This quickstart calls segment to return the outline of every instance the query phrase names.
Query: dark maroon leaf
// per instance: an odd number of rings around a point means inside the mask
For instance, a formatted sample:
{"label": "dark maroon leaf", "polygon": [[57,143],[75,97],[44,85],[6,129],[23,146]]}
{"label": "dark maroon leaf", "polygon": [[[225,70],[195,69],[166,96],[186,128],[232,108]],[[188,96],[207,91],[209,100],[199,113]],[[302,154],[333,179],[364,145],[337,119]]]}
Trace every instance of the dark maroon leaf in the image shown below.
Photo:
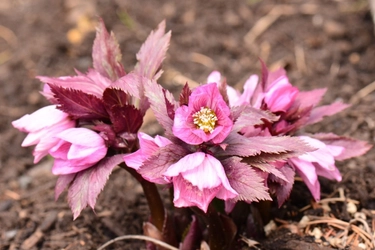
{"label": "dark maroon leaf", "polygon": [[111,108],[109,113],[111,121],[113,124],[114,131],[117,133],[122,133],[126,132],[135,133],[138,131],[141,126],[143,122],[143,117],[140,111],[132,105],[121,106],[117,105]]}
{"label": "dark maroon leaf", "polygon": [[104,103],[108,111],[113,106],[124,106],[129,104],[128,101],[129,103],[128,95],[122,90],[118,88],[108,88],[104,91],[103,95],[103,99]]}
{"label": "dark maroon leaf", "polygon": [[59,104],[58,108],[63,111],[67,113],[74,119],[108,119],[108,114],[105,108],[103,101],[97,97],[91,94],[84,93],[84,91],[67,88],[62,87],[50,84],[50,87],[53,93]]}
{"label": "dark maroon leaf", "polygon": [[184,105],[188,105],[189,101],[189,96],[190,96],[192,92],[189,87],[187,81],[183,88],[180,94],[179,100],[180,106]]}
{"label": "dark maroon leaf", "polygon": [[166,105],[167,113],[169,117],[173,120],[175,115],[175,108],[173,104],[169,101],[166,95],[166,91],[167,90],[163,89],[163,92]]}

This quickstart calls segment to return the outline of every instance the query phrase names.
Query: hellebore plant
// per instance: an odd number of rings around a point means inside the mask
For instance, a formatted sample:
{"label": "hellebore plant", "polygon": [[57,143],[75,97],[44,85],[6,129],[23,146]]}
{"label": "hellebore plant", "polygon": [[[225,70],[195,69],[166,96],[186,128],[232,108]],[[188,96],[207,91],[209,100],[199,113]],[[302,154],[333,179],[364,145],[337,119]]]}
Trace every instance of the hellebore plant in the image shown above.
{"label": "hellebore plant", "polygon": [[[295,174],[299,174],[317,201],[320,197],[319,176],[340,181],[341,175],[335,165],[335,160],[342,160],[364,154],[371,146],[364,142],[332,134],[301,134],[299,128],[317,122],[348,107],[340,102],[325,106],[317,106],[326,90],[321,89],[304,92],[291,85],[283,69],[270,73],[262,62],[262,79],[254,75],[247,80],[242,94],[226,84],[217,70],[210,74],[207,83],[191,90],[187,83],[180,93],[179,100],[175,100],[172,94],[156,82],[162,73],[160,67],[168,48],[171,32],[165,33],[165,22],[160,23],[157,29],[151,33],[137,54],[138,62],[133,71],[126,73],[121,63],[121,53],[114,35],[108,33],[101,19],[93,46],[93,68],[84,73],[76,71],[78,76],[56,77],[38,77],[45,85],[42,93],[52,104],[13,122],[13,126],[23,132],[29,133],[21,146],[36,146],[33,153],[35,164],[48,154],[54,158],[53,173],[58,176],[55,192],[56,200],[67,187],[68,191],[68,201],[75,219],[87,205],[94,209],[97,198],[113,169],[118,165],[132,174],[142,185],[151,213],[150,221],[144,224],[144,231],[146,235],[183,249],[196,249],[207,241],[210,249],[237,249],[240,245],[238,238],[244,227],[249,227],[250,205],[276,199],[280,207],[286,201],[293,187]],[[164,135],[151,136],[139,131],[145,114],[149,108],[153,111],[157,120],[164,130]],[[170,189],[174,207],[174,211],[166,211],[155,184]],[[155,245],[149,242],[148,249],[155,249]]]}

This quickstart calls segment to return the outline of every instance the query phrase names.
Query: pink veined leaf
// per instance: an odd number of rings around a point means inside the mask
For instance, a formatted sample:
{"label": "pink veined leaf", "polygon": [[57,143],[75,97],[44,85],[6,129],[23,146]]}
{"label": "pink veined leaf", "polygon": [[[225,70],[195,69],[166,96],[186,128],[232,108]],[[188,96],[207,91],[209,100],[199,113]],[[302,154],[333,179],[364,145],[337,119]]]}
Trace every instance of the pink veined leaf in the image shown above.
{"label": "pink veined leaf", "polygon": [[76,173],[72,173],[74,174],[61,175],[58,177],[55,188],[55,201],[57,201],[57,200],[61,194],[71,183],[74,179],[76,175]]}
{"label": "pink veined leaf", "polygon": [[93,95],[85,93],[82,90],[68,89],[50,84],[50,87],[53,93],[59,104],[58,109],[59,109],[67,113],[74,119],[108,119],[108,114],[105,108],[103,101],[97,97]]}
{"label": "pink veined leaf", "polygon": [[285,155],[294,156],[303,154],[310,151],[315,150],[309,146],[301,140],[295,137],[281,136],[283,137],[251,137],[247,138],[236,133],[232,133],[223,141],[228,145],[225,150],[221,154],[230,156],[231,155],[235,155],[245,157],[258,155],[263,152],[266,153],[279,154],[281,153]]}
{"label": "pink veined leaf", "polygon": [[339,146],[343,147],[344,148],[343,152],[339,155],[334,158],[337,160],[343,160],[362,155],[372,148],[372,146],[368,142],[354,139],[353,138],[336,135],[332,133],[317,133],[319,134],[314,134],[312,137],[321,141],[328,145]]}
{"label": "pink veined leaf", "polygon": [[311,107],[315,107],[322,99],[327,90],[326,88],[320,88],[322,89],[317,89],[309,91],[302,91],[298,93],[294,103],[291,107],[298,106],[299,109],[305,109]]}
{"label": "pink veined leaf", "polygon": [[271,197],[269,196],[268,189],[264,184],[265,180],[260,176],[257,173],[253,168],[245,163],[241,162],[241,158],[237,157],[232,157],[224,160],[222,162],[231,187],[240,194],[233,200],[237,201],[241,200],[249,202],[257,201],[262,200],[271,200]]}
{"label": "pink veined leaf", "polygon": [[68,199],[71,210],[72,210],[74,219],[78,217],[81,211],[88,205],[93,209],[94,209],[96,202],[97,197],[104,187],[106,183],[109,176],[114,168],[123,161],[123,155],[118,154],[114,156],[105,158],[98,163],[94,166],[78,173],[77,174],[68,191]]}
{"label": "pink veined leaf", "polygon": [[99,19],[99,25],[97,28],[96,36],[93,47],[92,55],[94,68],[103,75],[114,81],[126,74],[121,63],[121,59],[122,57],[119,45],[113,33],[109,34],[102,19]]}
{"label": "pink veined leaf", "polygon": [[318,122],[322,120],[324,116],[330,116],[342,111],[343,110],[350,106],[349,104],[345,104],[340,102],[336,102],[329,105],[326,105],[315,108],[312,110],[308,121],[307,124],[313,124]]}
{"label": "pink veined leaf", "polygon": [[134,72],[141,75],[146,77],[149,79],[153,79],[155,77],[155,81],[160,75],[159,73],[156,77],[155,75],[160,67],[162,62],[164,59],[168,48],[171,35],[171,32],[165,33],[165,27],[166,25],[164,20],[158,26],[156,30],[152,31],[142,46],[140,50],[136,55],[138,62],[135,67]]}
{"label": "pink veined leaf", "polygon": [[165,184],[166,182],[163,175],[172,163],[176,163],[180,159],[187,155],[189,152],[182,147],[175,144],[169,144],[169,145],[162,147],[155,153],[145,161],[138,171],[142,176],[144,178],[152,182],[161,184]]}
{"label": "pink veined leaf", "polygon": [[276,122],[279,118],[279,117],[270,112],[265,111],[247,106],[246,107],[242,112],[241,112],[239,117],[237,118],[235,122],[232,130],[236,132],[239,132],[242,128],[251,126],[264,124],[264,120],[266,120],[272,122]]}
{"label": "pink veined leaf", "polygon": [[174,99],[173,95],[169,91],[164,89],[158,84],[154,81],[148,81],[145,86],[145,94],[151,104],[151,108],[154,113],[156,118],[160,124],[165,130],[167,135],[172,134],[173,121],[170,117],[168,111],[168,107],[166,101],[167,99],[170,104],[168,105],[173,105],[177,109],[178,105]]}
{"label": "pink veined leaf", "polygon": [[276,177],[275,175],[269,175],[269,179],[268,182],[271,193],[275,193],[278,203],[279,209],[285,201],[289,198],[292,188],[294,184],[294,180],[295,172],[289,165],[285,165],[279,169],[281,173],[285,176],[288,181],[286,183],[286,181]]}

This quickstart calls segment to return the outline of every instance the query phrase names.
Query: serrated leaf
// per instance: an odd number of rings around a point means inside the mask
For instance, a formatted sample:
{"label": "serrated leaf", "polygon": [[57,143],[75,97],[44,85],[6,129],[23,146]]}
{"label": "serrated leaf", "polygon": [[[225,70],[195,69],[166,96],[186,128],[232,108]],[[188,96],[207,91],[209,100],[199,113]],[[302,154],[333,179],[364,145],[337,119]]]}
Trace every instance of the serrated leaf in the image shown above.
{"label": "serrated leaf", "polygon": [[265,111],[248,106],[246,106],[241,112],[239,116],[235,122],[233,126],[233,131],[238,132],[243,128],[252,126],[264,124],[264,120],[266,120],[270,122],[276,122],[279,118],[279,117],[270,112]]}
{"label": "serrated leaf", "polygon": [[74,119],[108,119],[108,114],[105,108],[102,100],[95,96],[90,94],[82,92],[84,91],[67,88],[56,86],[51,84],[50,86],[51,90],[54,94],[54,96],[57,100],[59,105],[58,108],[63,111],[67,113]]}
{"label": "serrated leaf", "polygon": [[245,157],[258,155],[262,153],[269,153],[273,154],[288,153],[292,156],[298,155],[314,150],[314,149],[309,146],[297,137],[290,137],[286,136],[278,137],[274,136],[270,137],[251,137],[247,138],[236,133],[232,133],[223,141],[228,145],[225,150],[220,154],[227,155],[232,156],[232,155]]}
{"label": "serrated leaf", "polygon": [[286,181],[276,177],[275,175],[270,175],[268,180],[269,184],[270,191],[275,194],[277,198],[279,209],[282,205],[289,197],[294,184],[294,180],[295,172],[290,166],[286,164],[278,170],[283,174],[288,181]]}
{"label": "serrated leaf", "polygon": [[242,200],[245,201],[250,202],[262,200],[271,200],[271,197],[269,196],[268,189],[265,185],[265,180],[259,176],[255,170],[250,166],[245,163],[241,162],[241,158],[237,157],[231,157],[222,161],[227,176],[230,184],[233,189],[240,194],[233,200],[236,201]]}
{"label": "serrated leaf", "polygon": [[126,74],[121,63],[121,57],[122,57],[119,45],[113,33],[109,34],[102,19],[99,19],[99,25],[97,28],[96,37],[93,46],[92,56],[93,60],[93,65],[95,69],[103,75],[114,81]]}
{"label": "serrated leaf", "polygon": [[334,158],[337,160],[343,160],[362,155],[372,148],[372,145],[365,141],[358,140],[353,138],[342,136],[337,135],[332,133],[320,133],[312,135],[312,137],[321,141],[328,145],[339,146],[343,147],[344,148],[343,152],[339,155]]}
{"label": "serrated leaf", "polygon": [[57,180],[55,188],[55,201],[57,201],[57,200],[63,191],[68,187],[75,177],[76,175],[76,173],[74,173],[72,174],[64,175],[60,175]]}
{"label": "serrated leaf", "polygon": [[143,122],[143,116],[141,112],[136,108],[132,105],[128,105],[124,106],[116,105],[117,106],[112,106],[109,113],[110,113],[110,117],[111,121],[113,124],[114,131],[117,133],[126,133],[124,132],[132,133],[136,133],[139,129],[141,126]]}
{"label": "serrated leaf", "polygon": [[104,91],[103,96],[103,101],[108,110],[109,109],[113,106],[124,106],[129,104],[129,102],[128,95],[122,90],[118,88],[108,88]]}
{"label": "serrated leaf", "polygon": [[173,120],[170,117],[168,113],[168,107],[166,101],[167,99],[176,109],[178,104],[176,103],[172,94],[154,81],[148,81],[145,86],[145,94],[151,104],[151,108],[154,113],[157,120],[160,124],[165,130],[167,135],[172,133]]}
{"label": "serrated leaf", "polygon": [[82,210],[89,205],[93,209],[94,209],[96,202],[97,197],[104,187],[109,176],[114,168],[123,161],[123,155],[117,155],[105,158],[92,167],[77,173],[75,178],[70,187],[68,193],[68,201],[73,214],[75,220],[79,215]]}
{"label": "serrated leaf", "polygon": [[176,163],[180,159],[187,155],[189,152],[182,147],[174,144],[169,144],[169,145],[162,147],[149,158],[145,161],[138,171],[142,176],[144,178],[149,181],[161,184],[165,184],[166,182],[163,175],[172,163]]}
{"label": "serrated leaf", "polygon": [[[144,43],[141,47],[140,51],[136,55],[138,62],[135,67],[134,72],[141,75],[146,77],[149,79],[153,79],[166,55],[166,52],[168,48],[171,35],[171,32],[165,33],[165,27],[166,25],[164,20],[158,26],[156,30],[152,31]],[[161,75],[159,75],[155,78],[157,78]]]}
{"label": "serrated leaf", "polygon": [[185,84],[179,96],[179,102],[180,106],[184,105],[188,105],[189,101],[189,98],[192,92],[189,87],[187,82],[186,84],[185,82]]}

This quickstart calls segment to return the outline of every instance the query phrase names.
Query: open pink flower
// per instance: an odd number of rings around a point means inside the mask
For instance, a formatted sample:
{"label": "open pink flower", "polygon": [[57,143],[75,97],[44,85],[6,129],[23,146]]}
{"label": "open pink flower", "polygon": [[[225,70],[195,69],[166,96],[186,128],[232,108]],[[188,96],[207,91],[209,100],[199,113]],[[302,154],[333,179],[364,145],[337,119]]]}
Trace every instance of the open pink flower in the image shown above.
{"label": "open pink flower", "polygon": [[233,123],[230,117],[230,110],[218,90],[216,83],[203,85],[195,89],[189,98],[188,106],[183,105],[176,110],[175,113],[173,128],[173,134],[185,142],[193,145],[197,145],[202,143],[211,141],[216,144],[221,142],[225,139],[232,129]]}
{"label": "open pink flower", "polygon": [[33,152],[34,157],[34,163],[39,162],[42,158],[48,154],[48,150],[56,145],[60,140],[60,139],[53,137],[55,135],[67,129],[71,128],[75,126],[75,121],[71,120],[66,113],[57,109],[55,104],[41,108],[33,113],[25,115],[19,119],[12,122],[13,126],[23,132],[29,133],[22,143],[22,146],[25,147],[29,146],[36,145],[36,146]]}
{"label": "open pink flower", "polygon": [[300,156],[289,159],[289,163],[295,167],[296,171],[302,178],[312,194],[315,200],[320,200],[320,185],[318,180],[318,176],[322,176],[329,179],[334,180],[341,181],[342,177],[339,171],[335,165],[335,157],[339,156],[343,151],[345,147],[338,146],[328,145],[316,139],[305,136],[298,137],[303,140],[310,145],[318,149],[316,151],[308,152]]}
{"label": "open pink flower", "polygon": [[125,155],[124,157],[124,161],[127,165],[129,167],[133,168],[137,170],[142,166],[144,161],[151,156],[161,147],[171,144],[171,141],[170,141],[166,138],[158,135],[154,138],[144,133],[140,132],[138,134],[139,143],[140,145],[139,150],[133,153]]}
{"label": "open pink flower", "polygon": [[206,212],[209,204],[212,200],[215,197],[226,200],[236,197],[238,194],[230,185],[223,167],[219,160],[208,154],[201,152],[198,152],[187,155],[174,164],[172,164],[164,174],[166,177],[173,177],[174,191],[174,206],[181,207],[196,206]]}
{"label": "open pink flower", "polygon": [[55,159],[52,171],[54,175],[65,175],[79,172],[94,165],[106,156],[107,150],[104,139],[100,135],[93,131],[85,128],[73,128],[63,131],[55,136],[60,140],[58,144],[52,148],[49,152]]}

